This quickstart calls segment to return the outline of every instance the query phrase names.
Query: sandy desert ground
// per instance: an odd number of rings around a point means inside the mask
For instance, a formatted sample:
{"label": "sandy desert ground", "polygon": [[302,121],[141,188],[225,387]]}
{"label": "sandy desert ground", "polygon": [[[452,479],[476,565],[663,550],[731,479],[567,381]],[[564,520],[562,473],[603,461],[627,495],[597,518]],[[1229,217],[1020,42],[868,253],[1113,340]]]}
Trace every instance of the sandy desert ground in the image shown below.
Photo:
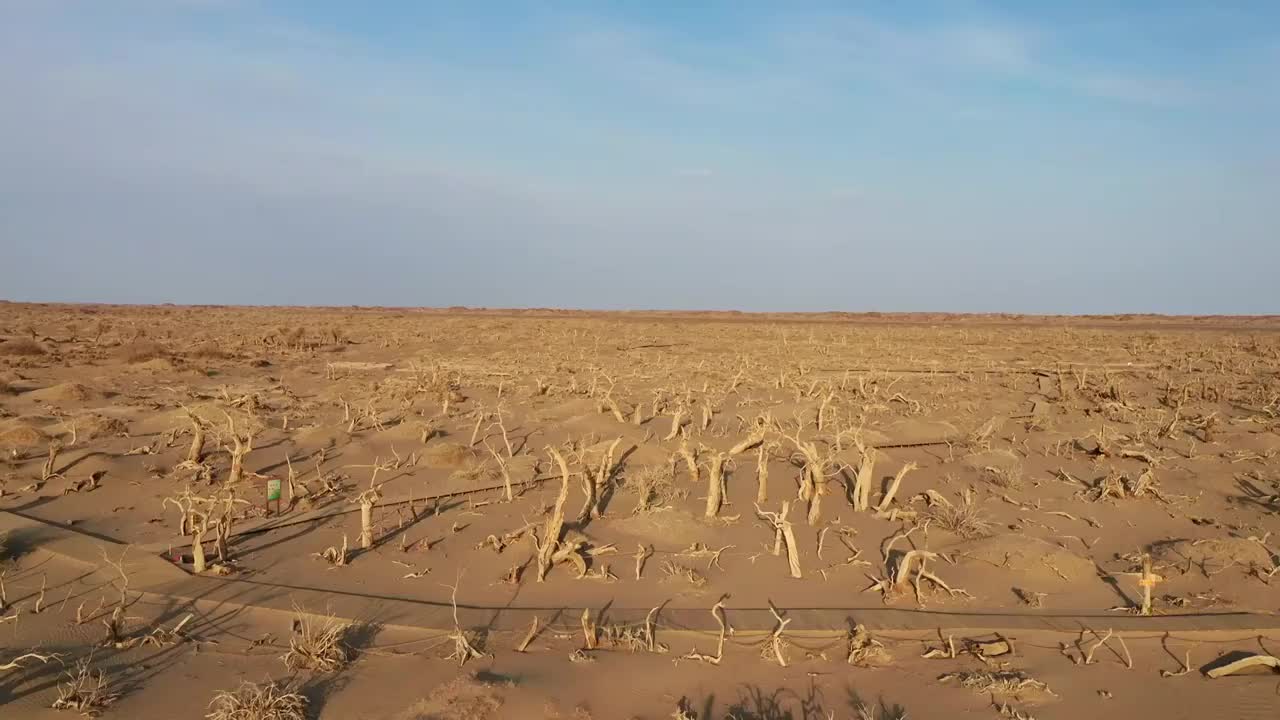
{"label": "sandy desert ground", "polygon": [[1264,665],[1211,677],[1280,653],[1280,318],[1230,318],[809,315],[35,305],[0,303],[0,578],[0,716],[260,719],[667,718],[708,720],[1147,717],[1260,719],[1280,716],[1280,674]]}

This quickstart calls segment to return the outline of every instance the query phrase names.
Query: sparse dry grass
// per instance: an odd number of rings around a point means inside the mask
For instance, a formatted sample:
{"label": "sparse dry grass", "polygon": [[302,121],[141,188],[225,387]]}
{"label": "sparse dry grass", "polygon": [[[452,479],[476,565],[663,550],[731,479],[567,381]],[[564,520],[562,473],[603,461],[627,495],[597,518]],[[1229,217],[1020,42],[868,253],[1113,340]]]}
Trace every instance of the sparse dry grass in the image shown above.
{"label": "sparse dry grass", "polygon": [[307,613],[296,607],[294,625],[287,652],[283,657],[286,666],[292,670],[303,669],[322,672],[332,672],[344,667],[350,658],[350,650],[344,641],[351,627],[349,623],[339,620],[332,614],[319,616]]}
{"label": "sparse dry grass", "polygon": [[875,667],[887,664],[891,661],[891,657],[884,645],[872,636],[868,630],[861,624],[857,624],[849,631],[847,662],[852,665],[863,667]]}
{"label": "sparse dry grass", "polygon": [[660,566],[665,580],[686,583],[695,588],[703,588],[707,583],[707,579],[703,574],[696,570],[680,563],[665,559]]}
{"label": "sparse dry grass", "polygon": [[1006,696],[1029,693],[1053,694],[1045,683],[1036,680],[1020,670],[981,670],[947,673],[937,678],[942,682],[956,681],[963,687],[982,694]]}
{"label": "sparse dry grass", "polygon": [[168,349],[159,343],[151,340],[139,339],[121,347],[118,353],[120,358],[128,363],[135,364],[169,357]]}
{"label": "sparse dry grass", "polygon": [[184,353],[188,357],[199,359],[226,359],[232,357],[232,354],[223,349],[218,343],[211,340],[199,344]]}
{"label": "sparse dry grass", "polygon": [[499,465],[483,459],[474,458],[465,462],[463,466],[450,473],[450,479],[456,481],[468,484],[488,484],[497,482],[501,475],[501,469]]}
{"label": "sparse dry grass", "polygon": [[128,432],[128,423],[119,418],[92,412],[75,415],[69,422],[74,424],[79,441],[87,441],[105,437],[126,436]]}
{"label": "sparse dry grass", "polygon": [[17,338],[12,338],[0,343],[0,356],[25,357],[32,357],[45,355],[48,352],[46,348],[35,340],[28,337],[19,337]]}
{"label": "sparse dry grass", "polygon": [[0,431],[0,449],[26,450],[47,445],[49,437],[46,433],[38,428],[25,424],[17,424]]}
{"label": "sparse dry grass", "polygon": [[895,706],[891,707],[883,705],[878,705],[872,706],[859,701],[855,703],[856,720],[907,720],[908,716],[907,711],[903,708],[899,706]]}
{"label": "sparse dry grass", "polygon": [[103,394],[94,388],[78,382],[66,382],[30,392],[32,398],[44,401],[59,402],[72,402],[77,401],[82,402],[100,399]]}
{"label": "sparse dry grass", "polygon": [[965,539],[971,539],[985,537],[991,534],[993,524],[989,517],[973,500],[972,495],[967,493],[962,503],[936,505],[929,510],[928,517],[934,526],[939,527]]}
{"label": "sparse dry grass", "polygon": [[422,460],[429,468],[460,469],[477,462],[479,456],[474,449],[458,443],[445,441],[429,444],[422,454]]}
{"label": "sparse dry grass", "polygon": [[1008,464],[1010,465],[988,466],[983,469],[983,480],[993,486],[1007,490],[1015,490],[1023,488],[1023,469],[1020,463]]}
{"label": "sparse dry grass", "polygon": [[218,691],[209,705],[209,712],[204,716],[210,720],[305,720],[308,702],[306,697],[286,690],[283,686],[276,682],[256,683],[243,681],[235,691]]}
{"label": "sparse dry grass", "polygon": [[503,704],[503,699],[499,692],[500,686],[482,681],[473,676],[457,678],[434,689],[424,698],[396,717],[395,720],[489,720],[496,717]]}

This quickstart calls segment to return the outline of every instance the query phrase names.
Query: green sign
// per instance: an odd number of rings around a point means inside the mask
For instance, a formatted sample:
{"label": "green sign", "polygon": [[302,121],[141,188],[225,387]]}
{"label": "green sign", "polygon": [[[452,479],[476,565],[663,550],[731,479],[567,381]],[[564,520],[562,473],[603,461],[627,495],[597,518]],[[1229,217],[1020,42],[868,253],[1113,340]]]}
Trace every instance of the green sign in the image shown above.
{"label": "green sign", "polygon": [[267,500],[270,501],[274,500],[277,501],[281,499],[281,493],[282,481],[277,478],[268,478],[266,486]]}

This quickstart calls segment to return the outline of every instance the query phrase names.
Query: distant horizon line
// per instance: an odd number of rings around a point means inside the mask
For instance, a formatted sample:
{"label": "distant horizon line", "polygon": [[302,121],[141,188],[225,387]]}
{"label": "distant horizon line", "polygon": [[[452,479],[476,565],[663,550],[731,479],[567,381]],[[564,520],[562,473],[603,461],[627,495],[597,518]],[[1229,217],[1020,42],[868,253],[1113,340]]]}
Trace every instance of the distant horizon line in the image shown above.
{"label": "distant horizon line", "polygon": [[404,311],[443,313],[506,314],[615,314],[638,315],[695,315],[702,314],[744,316],[828,316],[873,318],[896,317],[1014,318],[1077,319],[1143,319],[1154,318],[1192,320],[1232,319],[1239,320],[1280,320],[1280,313],[1253,314],[1129,312],[1101,313],[1047,313],[1012,311],[957,311],[935,310],[911,311],[881,310],[782,310],[770,311],[723,308],[714,309],[702,308],[669,309],[647,308],[609,309],[582,307],[525,306],[421,305],[228,303],[130,302],[40,301],[0,299],[0,305],[61,306],[74,307],[281,309]]}

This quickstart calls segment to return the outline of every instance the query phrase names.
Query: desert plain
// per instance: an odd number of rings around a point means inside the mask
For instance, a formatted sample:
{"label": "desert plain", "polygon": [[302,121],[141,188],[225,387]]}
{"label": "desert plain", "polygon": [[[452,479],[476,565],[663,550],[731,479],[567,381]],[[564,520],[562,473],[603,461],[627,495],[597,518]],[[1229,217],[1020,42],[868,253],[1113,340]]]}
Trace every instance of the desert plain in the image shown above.
{"label": "desert plain", "polygon": [[0,304],[0,718],[460,720],[464,718],[750,720],[1133,717],[1258,720],[1280,716],[1280,615],[1280,318],[1263,317],[856,315]]}

